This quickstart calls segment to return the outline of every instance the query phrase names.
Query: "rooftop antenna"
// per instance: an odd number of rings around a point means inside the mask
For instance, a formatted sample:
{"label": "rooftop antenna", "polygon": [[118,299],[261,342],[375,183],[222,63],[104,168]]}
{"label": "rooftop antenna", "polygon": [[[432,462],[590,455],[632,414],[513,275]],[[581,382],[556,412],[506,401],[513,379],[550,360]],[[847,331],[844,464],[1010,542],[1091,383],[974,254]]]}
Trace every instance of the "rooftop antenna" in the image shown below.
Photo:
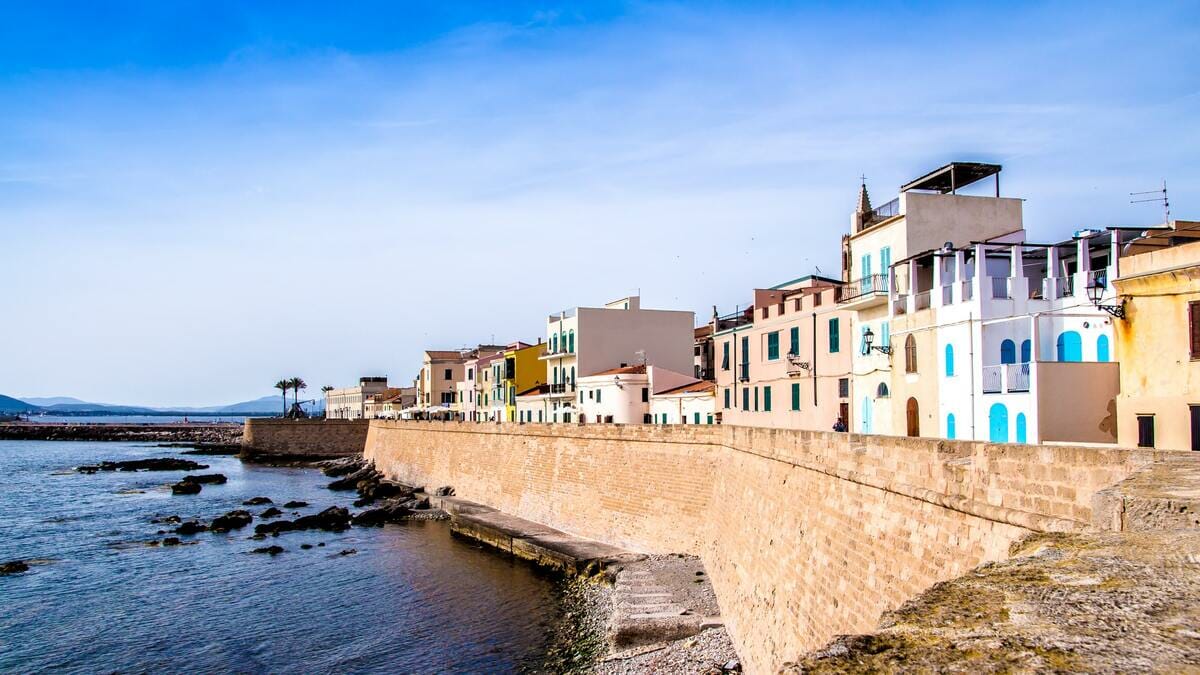
{"label": "rooftop antenna", "polygon": [[1139,197],[1147,195],[1158,195],[1153,197],[1131,200],[1130,203],[1137,203],[1160,202],[1163,204],[1165,219],[1163,223],[1169,225],[1170,221],[1170,211],[1167,184],[1164,178],[1161,190],[1157,190],[1129,193],[1130,195]]}

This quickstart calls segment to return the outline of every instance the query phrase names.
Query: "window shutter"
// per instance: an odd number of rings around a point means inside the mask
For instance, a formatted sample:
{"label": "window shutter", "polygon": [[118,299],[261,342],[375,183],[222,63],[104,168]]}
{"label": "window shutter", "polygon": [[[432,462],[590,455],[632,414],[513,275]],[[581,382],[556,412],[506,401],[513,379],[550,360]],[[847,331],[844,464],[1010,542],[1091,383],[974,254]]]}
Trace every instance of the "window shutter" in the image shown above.
{"label": "window shutter", "polygon": [[1197,315],[1200,313],[1200,301],[1194,301],[1189,303],[1190,355],[1190,357],[1194,359],[1200,358],[1200,316]]}

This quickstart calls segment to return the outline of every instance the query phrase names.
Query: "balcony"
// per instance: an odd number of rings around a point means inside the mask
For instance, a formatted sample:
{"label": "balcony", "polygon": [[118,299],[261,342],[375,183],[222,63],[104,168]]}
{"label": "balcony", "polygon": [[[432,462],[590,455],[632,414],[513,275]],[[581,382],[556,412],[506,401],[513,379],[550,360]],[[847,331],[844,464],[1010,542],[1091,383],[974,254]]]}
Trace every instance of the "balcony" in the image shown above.
{"label": "balcony", "polygon": [[1030,391],[1030,374],[1031,364],[1027,362],[1018,364],[1005,364],[985,366],[982,373],[982,393],[987,394],[1016,393],[1025,393]]}
{"label": "balcony", "polygon": [[741,382],[749,382],[750,378],[750,363],[743,363],[738,365],[737,371],[738,373],[738,380]]}
{"label": "balcony", "polygon": [[539,360],[544,360],[565,358],[574,357],[576,353],[565,348],[560,347],[557,351],[550,351],[548,347],[539,354]]}
{"label": "balcony", "polygon": [[991,289],[991,297],[994,299],[1010,299],[1012,295],[1010,287],[1011,278],[1007,277],[990,277]]}
{"label": "balcony", "polygon": [[800,377],[811,371],[810,362],[801,360],[798,354],[787,354],[787,373],[789,377]]}
{"label": "balcony", "polygon": [[942,305],[949,305],[953,304],[953,284],[942,285]]}
{"label": "balcony", "polygon": [[549,385],[549,395],[553,397],[569,396],[573,396],[576,390],[576,385],[573,383],[558,383]]}
{"label": "balcony", "polygon": [[880,222],[896,216],[900,214],[900,207],[899,198],[896,198],[872,210],[863,221],[860,231],[864,230]]}
{"label": "balcony", "polygon": [[930,307],[931,294],[930,291],[922,291],[914,294],[914,299],[915,311],[919,311]]}
{"label": "balcony", "polygon": [[871,274],[845,285],[838,304],[849,305],[855,308],[864,308],[885,302],[888,294],[887,275],[883,274]]}

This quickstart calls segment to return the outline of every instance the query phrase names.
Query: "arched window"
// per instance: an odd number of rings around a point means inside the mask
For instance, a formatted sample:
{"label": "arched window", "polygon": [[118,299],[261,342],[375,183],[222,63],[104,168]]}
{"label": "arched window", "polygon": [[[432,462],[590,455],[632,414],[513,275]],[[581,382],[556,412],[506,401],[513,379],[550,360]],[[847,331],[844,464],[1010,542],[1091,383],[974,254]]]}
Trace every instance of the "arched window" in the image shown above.
{"label": "arched window", "polygon": [[1021,343],[1020,358],[1021,356],[1020,363],[1029,363],[1031,360],[1031,341],[1027,339]]}
{"label": "arched window", "polygon": [[952,344],[945,344],[945,375],[952,378],[955,374],[954,355],[954,350]]}
{"label": "arched window", "polygon": [[557,366],[553,368],[552,372],[553,374],[553,384],[559,384],[559,371]]}
{"label": "arched window", "polygon": [[1027,430],[1026,417],[1024,413],[1018,413],[1015,422],[1015,437],[1017,443],[1027,443]]}
{"label": "arched window", "polygon": [[1109,347],[1109,338],[1105,335],[1100,335],[1097,339],[1096,346],[1097,356],[1096,360],[1099,362],[1107,362],[1110,360]]}
{"label": "arched window", "polygon": [[890,394],[887,384],[883,382],[880,382],[877,388],[877,397],[882,398],[888,398]]}
{"label": "arched window", "polygon": [[989,441],[994,442],[1004,443],[1008,442],[1008,412],[1006,406],[1000,403],[994,403],[989,410]]}
{"label": "arched window", "polygon": [[906,428],[907,436],[912,437],[916,437],[920,436],[919,419],[919,409],[917,399],[910,397],[906,403]]}
{"label": "arched window", "polygon": [[905,373],[917,373],[917,360],[916,343],[914,335],[910,334],[906,337],[905,344]]}
{"label": "arched window", "polygon": [[861,432],[864,434],[868,434],[872,433],[872,406],[870,398],[867,396],[862,397],[861,412]]}
{"label": "arched window", "polygon": [[1078,362],[1082,361],[1082,351],[1081,338],[1078,332],[1074,331],[1066,331],[1059,334],[1056,343],[1057,361],[1062,362]]}
{"label": "arched window", "polygon": [[575,352],[575,337],[574,330],[570,330],[568,336],[568,352],[573,353]]}
{"label": "arched window", "polygon": [[956,421],[954,413],[947,414],[946,423],[946,438],[952,440],[956,438]]}
{"label": "arched window", "polygon": [[1009,339],[1002,340],[1000,351],[1000,364],[1011,364],[1016,363],[1016,346],[1014,342]]}
{"label": "arched window", "polygon": [[572,365],[570,373],[570,385],[575,386],[576,374],[575,366]]}
{"label": "arched window", "polygon": [[558,350],[558,338],[557,333],[551,336],[551,353],[556,353]]}

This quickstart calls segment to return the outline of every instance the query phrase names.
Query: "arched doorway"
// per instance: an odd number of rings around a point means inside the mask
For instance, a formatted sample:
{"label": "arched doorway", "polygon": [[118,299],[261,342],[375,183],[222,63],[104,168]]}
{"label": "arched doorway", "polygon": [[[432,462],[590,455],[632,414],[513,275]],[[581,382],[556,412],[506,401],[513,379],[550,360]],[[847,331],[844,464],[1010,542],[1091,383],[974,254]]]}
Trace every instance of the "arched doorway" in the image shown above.
{"label": "arched doorway", "polygon": [[1008,412],[1006,406],[1000,403],[994,403],[989,410],[989,441],[1004,443],[1008,442]]}
{"label": "arched doorway", "polygon": [[1056,341],[1057,361],[1062,362],[1078,362],[1082,361],[1082,343],[1080,334],[1075,331],[1065,331],[1059,335]]}
{"label": "arched doorway", "polygon": [[916,437],[920,435],[919,424],[919,412],[918,403],[915,398],[910,397],[907,401],[906,406],[907,436],[912,437]]}

